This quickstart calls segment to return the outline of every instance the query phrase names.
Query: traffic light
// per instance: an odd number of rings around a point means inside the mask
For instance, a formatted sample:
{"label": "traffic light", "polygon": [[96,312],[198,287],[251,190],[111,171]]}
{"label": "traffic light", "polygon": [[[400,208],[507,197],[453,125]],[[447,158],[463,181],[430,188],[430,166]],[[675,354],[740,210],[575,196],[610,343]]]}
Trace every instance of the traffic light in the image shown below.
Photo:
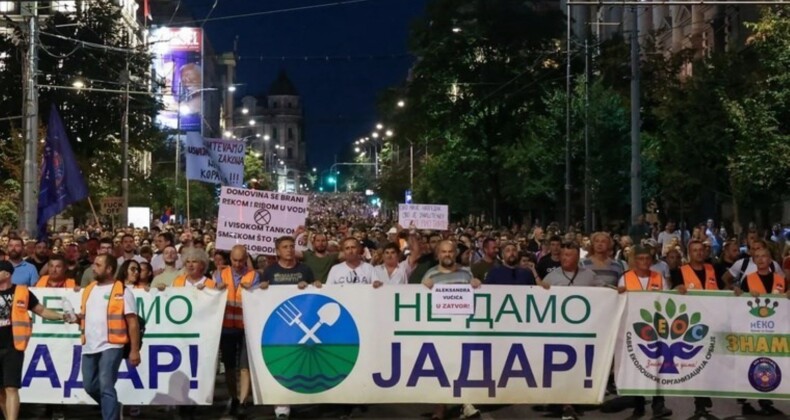
{"label": "traffic light", "polygon": [[328,176],[327,180],[328,184],[333,185],[337,184],[336,183],[336,178],[333,176]]}

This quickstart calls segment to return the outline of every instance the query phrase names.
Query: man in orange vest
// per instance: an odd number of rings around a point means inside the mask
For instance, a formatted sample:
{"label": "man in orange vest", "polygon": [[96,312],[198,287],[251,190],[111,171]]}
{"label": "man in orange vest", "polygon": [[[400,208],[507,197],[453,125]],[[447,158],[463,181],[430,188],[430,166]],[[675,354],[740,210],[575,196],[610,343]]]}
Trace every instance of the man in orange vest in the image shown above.
{"label": "man in orange vest", "polygon": [[[650,249],[641,245],[635,245],[632,251],[634,264],[633,269],[625,272],[620,278],[618,282],[618,289],[620,293],[626,292],[643,291],[652,291],[669,290],[669,286],[667,282],[660,273],[649,270],[653,262],[653,257]],[[652,405],[653,418],[666,418],[672,416],[672,411],[665,406],[665,400],[663,396],[653,396]],[[635,397],[635,406],[633,414],[631,418],[639,418],[645,415],[645,406],[646,399],[642,396]]]}
{"label": "man in orange vest", "polygon": [[[734,287],[734,292],[738,297],[744,292],[750,293],[752,296],[757,297],[767,294],[785,294],[790,300],[790,292],[787,291],[786,284],[786,280],[782,275],[771,269],[773,262],[770,251],[765,247],[753,247],[751,253],[753,261],[757,267],[757,271],[751,273],[745,276],[741,282]],[[767,399],[761,399],[757,401],[761,410],[757,410],[749,403],[743,400],[742,409],[742,415],[747,416],[755,415],[768,416],[777,416],[783,414],[781,411],[775,408],[772,401]]]}
{"label": "man in orange vest", "polygon": [[132,366],[138,366],[140,362],[140,326],[137,319],[136,300],[130,289],[126,288],[123,282],[114,279],[118,266],[116,258],[108,253],[96,256],[92,267],[95,281],[91,283],[83,290],[80,317],[80,327],[82,334],[82,372],[85,391],[99,404],[103,420],[116,420],[120,418],[120,406],[115,388],[119,369],[124,356],[124,347],[127,343],[131,346],[127,362]]}
{"label": "man in orange vest", "polygon": [[66,262],[63,256],[56,253],[55,255],[51,256],[48,262],[48,274],[41,277],[36,284],[35,287],[42,287],[65,288],[72,289],[76,287],[76,281],[72,278],[66,278]]}
{"label": "man in orange vest", "polygon": [[[227,290],[228,297],[224,315],[220,340],[220,346],[222,362],[225,367],[225,376],[230,398],[227,414],[233,416],[240,414],[238,409],[246,410],[247,404],[246,400],[250,394],[251,381],[242,314],[241,296],[243,287],[256,287],[260,281],[258,273],[248,265],[248,256],[246,248],[242,245],[237,245],[232,248],[230,256],[231,265],[216,273],[214,279],[219,290]],[[237,369],[239,373],[239,382],[237,387],[236,377]]]}
{"label": "man in orange vest", "polygon": [[[689,263],[684,265],[677,269],[671,270],[671,278],[672,286],[681,294],[685,294],[689,291],[715,291],[724,289],[725,285],[722,279],[725,270],[721,268],[718,270],[712,265],[705,262],[708,254],[703,242],[696,240],[692,240],[688,243]],[[694,415],[698,418],[705,418],[710,416],[708,409],[712,408],[712,400],[708,397],[694,397],[695,411]]]}
{"label": "man in orange vest", "polygon": [[11,277],[14,271],[14,267],[10,262],[3,260],[0,263],[0,407],[6,419],[11,420],[18,420],[20,402],[18,390],[21,386],[22,370],[25,350],[32,333],[32,322],[28,310],[48,320],[64,320],[63,314],[45,308],[26,286],[12,284]]}

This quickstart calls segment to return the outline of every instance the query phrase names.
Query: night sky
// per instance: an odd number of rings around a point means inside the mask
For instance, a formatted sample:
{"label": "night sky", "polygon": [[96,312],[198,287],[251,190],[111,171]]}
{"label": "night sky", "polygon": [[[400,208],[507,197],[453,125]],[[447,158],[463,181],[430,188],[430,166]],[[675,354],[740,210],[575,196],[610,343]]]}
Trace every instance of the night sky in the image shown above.
{"label": "night sky", "polygon": [[[260,96],[265,93],[280,70],[285,69],[301,95],[305,114],[305,135],[308,147],[308,164],[327,170],[337,156],[339,162],[350,152],[351,142],[371,132],[377,121],[376,102],[379,93],[388,87],[399,85],[405,80],[415,58],[408,54],[408,34],[413,22],[423,14],[427,0],[365,0],[360,2],[313,9],[205,22],[205,31],[217,54],[233,49],[234,41],[238,35],[238,50],[237,83],[241,83],[236,94],[237,103],[244,95]],[[328,0],[219,0],[211,18],[333,3]],[[205,18],[215,0],[184,0],[197,20]],[[329,60],[316,58],[329,56]],[[285,56],[285,60],[273,58]]]}

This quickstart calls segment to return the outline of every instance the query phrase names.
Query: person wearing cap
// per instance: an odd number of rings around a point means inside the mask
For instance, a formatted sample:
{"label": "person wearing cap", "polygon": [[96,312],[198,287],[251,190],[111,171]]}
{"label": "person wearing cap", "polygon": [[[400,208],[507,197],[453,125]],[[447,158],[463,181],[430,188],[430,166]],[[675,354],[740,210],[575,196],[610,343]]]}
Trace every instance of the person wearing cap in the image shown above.
{"label": "person wearing cap", "polygon": [[[625,272],[620,278],[618,282],[618,290],[620,293],[638,291],[652,291],[669,290],[670,288],[666,278],[662,274],[651,269],[651,265],[653,262],[653,254],[649,248],[641,245],[638,245],[632,248],[633,258],[633,265],[632,269]],[[666,418],[672,416],[672,411],[665,406],[665,401],[663,396],[654,396],[652,403],[653,418]],[[644,396],[639,396],[635,398],[635,406],[632,418],[638,418],[645,415],[645,408],[644,406],[646,401]]]}
{"label": "person wearing cap", "polygon": [[8,420],[18,420],[20,402],[18,390],[21,386],[22,370],[24,359],[24,353],[32,333],[32,323],[28,310],[48,320],[64,320],[64,315],[46,308],[40,304],[38,298],[24,285],[13,284],[11,280],[15,270],[13,264],[7,261],[0,261],[0,404],[3,408],[3,413]]}

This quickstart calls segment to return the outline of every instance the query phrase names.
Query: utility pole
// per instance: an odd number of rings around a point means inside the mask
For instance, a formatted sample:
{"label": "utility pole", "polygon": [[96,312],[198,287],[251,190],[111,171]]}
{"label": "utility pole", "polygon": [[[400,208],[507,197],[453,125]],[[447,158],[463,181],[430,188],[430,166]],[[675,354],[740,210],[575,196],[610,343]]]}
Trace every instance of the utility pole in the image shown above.
{"label": "utility pole", "polygon": [[565,160],[565,228],[569,229],[571,222],[571,141],[570,135],[571,107],[571,6],[570,2],[566,1],[567,24],[566,27],[566,103],[566,137]]}
{"label": "utility pole", "polygon": [[122,188],[123,205],[121,217],[121,226],[125,228],[128,224],[129,192],[129,107],[130,103],[129,96],[130,82],[129,61],[129,57],[127,56],[125,71],[121,73],[120,82],[125,84],[125,94],[124,99],[125,103],[125,107],[123,119],[122,159],[123,163]]}
{"label": "utility pole", "polygon": [[632,16],[631,49],[631,125],[631,170],[630,174],[631,210],[631,221],[635,220],[638,215],[642,213],[641,168],[641,147],[640,131],[641,125],[640,110],[641,106],[640,101],[640,73],[638,8],[634,5],[631,9]]}
{"label": "utility pole", "polygon": [[587,234],[592,233],[592,226],[591,190],[590,150],[589,139],[589,90],[591,73],[590,70],[590,59],[588,41],[585,40],[584,48],[585,58],[585,106],[584,110],[585,114],[584,135],[585,158],[584,189],[584,229]]}
{"label": "utility pole", "polygon": [[38,37],[37,2],[21,2],[22,15],[28,18],[28,46],[24,68],[24,103],[23,108],[25,140],[25,153],[23,177],[23,222],[22,227],[31,237],[35,238],[37,234],[37,198],[36,194],[37,188],[36,182],[38,178],[37,162],[38,154],[38,108],[37,67],[38,61],[36,44]]}

